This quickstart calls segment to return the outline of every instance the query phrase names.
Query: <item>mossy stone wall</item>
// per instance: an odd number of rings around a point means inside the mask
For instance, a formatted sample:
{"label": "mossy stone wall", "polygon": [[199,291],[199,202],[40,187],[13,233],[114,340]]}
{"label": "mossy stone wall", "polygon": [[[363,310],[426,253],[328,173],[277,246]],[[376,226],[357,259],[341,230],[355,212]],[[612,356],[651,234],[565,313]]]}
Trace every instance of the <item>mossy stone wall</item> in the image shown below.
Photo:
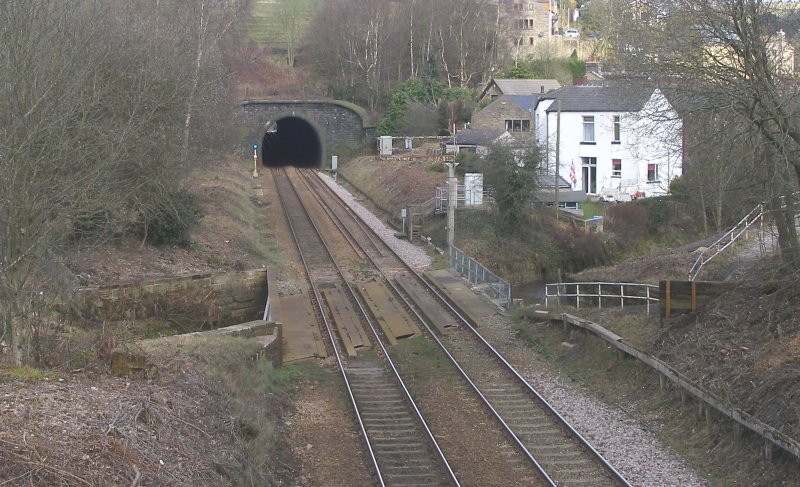
{"label": "mossy stone wall", "polygon": [[206,327],[226,326],[262,318],[268,290],[267,268],[240,272],[205,273],[173,278],[167,278],[131,283],[82,288],[77,292],[75,302],[77,310],[86,316],[104,320],[141,320],[156,317],[177,316],[186,321],[196,321]]}

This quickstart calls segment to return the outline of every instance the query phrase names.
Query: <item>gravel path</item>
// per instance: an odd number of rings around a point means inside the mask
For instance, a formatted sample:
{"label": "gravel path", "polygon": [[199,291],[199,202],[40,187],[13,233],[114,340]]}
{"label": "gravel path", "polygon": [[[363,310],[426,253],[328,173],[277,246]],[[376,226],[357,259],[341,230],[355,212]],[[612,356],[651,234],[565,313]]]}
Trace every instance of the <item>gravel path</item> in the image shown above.
{"label": "gravel path", "polygon": [[[493,316],[482,323],[481,332],[517,369],[524,378],[545,397],[556,410],[600,452],[633,486],[652,487],[672,486],[697,487],[710,485],[695,474],[679,457],[672,453],[649,431],[625,412],[586,395],[574,385],[564,382],[536,352],[519,342],[514,331],[503,316]],[[354,197],[325,174],[321,174],[322,179],[403,258],[415,268],[423,267],[430,264],[430,259],[422,249],[406,241],[397,239],[389,228],[356,201]]]}
{"label": "gravel path", "polygon": [[412,267],[416,269],[420,269],[431,265],[431,258],[426,254],[424,250],[411,243],[406,240],[401,240],[395,237],[395,230],[388,227],[378,218],[360,204],[352,194],[337,184],[331,177],[324,173],[319,172],[321,179],[338,194],[353,211],[374,230],[382,240],[388,245],[405,261]]}

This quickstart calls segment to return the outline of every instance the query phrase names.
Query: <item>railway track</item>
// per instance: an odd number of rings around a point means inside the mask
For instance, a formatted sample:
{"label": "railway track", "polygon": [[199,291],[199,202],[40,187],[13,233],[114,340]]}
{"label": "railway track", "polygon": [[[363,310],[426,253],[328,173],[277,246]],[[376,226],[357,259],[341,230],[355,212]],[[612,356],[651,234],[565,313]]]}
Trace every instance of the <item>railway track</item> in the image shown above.
{"label": "railway track", "polygon": [[[321,237],[285,170],[275,169],[273,174],[288,223],[295,240],[312,289],[312,297],[319,320],[323,324],[356,415],[357,421],[379,484],[383,486],[437,486],[460,485],[425,421],[412,399],[379,339],[378,334],[366,311],[361,306]],[[371,336],[363,331],[371,330]]]}
{"label": "railway track", "polygon": [[427,336],[438,344],[472,389],[480,398],[502,428],[536,469],[546,485],[559,486],[629,486],[628,482],[529,384],[521,376],[480,334],[476,327],[419,274],[409,267],[361,221],[348,206],[315,174],[303,170],[303,180],[341,231],[349,234],[348,240],[358,244],[359,253],[367,257],[379,271],[386,285],[427,330]]}

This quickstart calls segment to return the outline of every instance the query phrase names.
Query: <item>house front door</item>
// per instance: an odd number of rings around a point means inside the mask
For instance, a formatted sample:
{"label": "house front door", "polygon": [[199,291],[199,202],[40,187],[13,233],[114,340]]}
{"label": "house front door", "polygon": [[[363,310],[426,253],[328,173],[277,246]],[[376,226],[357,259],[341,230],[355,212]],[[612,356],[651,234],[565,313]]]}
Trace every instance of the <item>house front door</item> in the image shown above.
{"label": "house front door", "polygon": [[582,178],[583,190],[588,194],[597,194],[597,167],[596,158],[592,157],[582,157]]}

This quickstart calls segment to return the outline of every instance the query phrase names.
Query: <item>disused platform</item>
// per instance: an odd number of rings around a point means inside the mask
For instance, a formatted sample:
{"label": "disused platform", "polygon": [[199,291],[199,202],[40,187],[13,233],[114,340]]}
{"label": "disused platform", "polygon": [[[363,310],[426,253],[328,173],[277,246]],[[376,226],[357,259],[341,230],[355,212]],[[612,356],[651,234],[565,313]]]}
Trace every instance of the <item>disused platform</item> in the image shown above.
{"label": "disused platform", "polygon": [[273,311],[274,320],[283,324],[283,363],[315,357],[324,359],[327,355],[326,349],[318,328],[309,296],[303,293],[287,296],[281,296],[273,306],[277,306]]}
{"label": "disused platform", "polygon": [[373,280],[366,282],[360,283],[357,288],[372,317],[378,324],[391,345],[397,344],[397,340],[421,334],[421,331],[407,311],[403,307],[388,288],[381,282]]}
{"label": "disused platform", "polygon": [[[304,293],[279,298],[277,312],[283,325],[284,349],[284,362],[313,358],[323,358],[327,356],[309,297]],[[394,297],[384,284],[376,281],[370,281],[356,284],[360,295],[373,318],[381,328],[388,341],[392,344],[405,337],[419,335],[421,331],[409,314]],[[425,272],[425,276],[456,308],[463,315],[473,322],[477,322],[486,317],[503,312],[491,300],[471,289],[467,283],[450,269]],[[369,346],[369,341],[343,294],[337,287],[323,290],[323,299],[333,308],[335,324],[344,340],[348,355],[355,356],[360,348]],[[396,278],[396,282],[410,295],[421,312],[434,326],[441,333],[456,325],[448,314],[443,312],[440,305],[432,305],[432,299],[427,293],[415,292],[409,276]]]}
{"label": "disused platform", "polygon": [[458,309],[460,313],[465,315],[473,322],[477,322],[486,317],[501,313],[501,309],[485,296],[470,288],[467,282],[456,273],[450,269],[443,269],[441,270],[429,271],[424,274],[433,285]]}

